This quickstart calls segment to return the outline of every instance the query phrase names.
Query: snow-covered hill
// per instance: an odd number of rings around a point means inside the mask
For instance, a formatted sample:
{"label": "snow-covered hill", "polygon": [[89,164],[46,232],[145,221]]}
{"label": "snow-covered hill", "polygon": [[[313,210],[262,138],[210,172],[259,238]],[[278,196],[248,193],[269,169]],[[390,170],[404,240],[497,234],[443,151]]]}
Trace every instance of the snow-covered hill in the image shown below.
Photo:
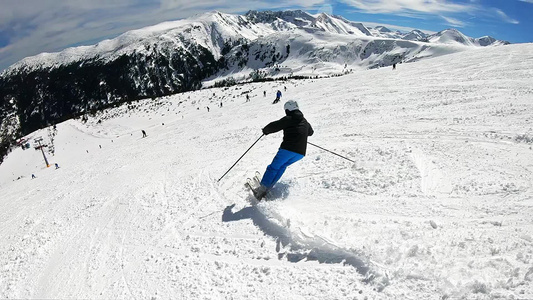
{"label": "snow-covered hill", "polygon": [[382,27],[371,31],[362,24],[350,21],[338,16],[323,14],[314,15],[301,11],[258,12],[251,11],[244,15],[235,15],[213,12],[128,32],[114,39],[106,40],[95,45],[70,48],[58,53],[45,53],[23,59],[0,74],[0,163],[10,145],[20,136],[41,128],[90,112],[149,97],[159,97],[198,89],[202,87],[270,78],[331,76],[375,68],[463,51],[475,46],[495,45],[501,42],[489,37],[474,40],[456,31],[451,31],[428,40],[424,33],[415,30],[409,33],[391,32]]}
{"label": "snow-covered hill", "polygon": [[459,31],[455,29],[447,29],[432,35],[426,37],[430,43],[451,44],[455,44],[469,46],[485,46],[490,45],[497,46],[510,44],[508,42],[496,40],[490,36],[486,36],[479,38],[474,39],[463,34]]}
{"label": "snow-covered hill", "polygon": [[[55,151],[47,158],[61,168],[45,168],[40,151],[15,149],[0,167],[0,298],[307,299],[533,299],[533,161],[532,96],[533,44],[524,44],[471,50],[391,68],[373,69],[331,79],[259,83],[197,91],[132,103],[98,113],[86,122],[70,120],[28,135],[33,138],[41,136]],[[316,133],[309,141],[356,161],[356,165],[309,145],[307,157],[289,168],[274,191],[275,200],[254,205],[242,182],[256,170],[263,171],[274,155],[281,140],[281,133],[265,136],[219,184],[217,180],[260,135],[262,126],[284,115],[281,104],[271,105],[276,89],[284,91],[282,101],[296,99]],[[149,135],[141,139],[141,128]]]}

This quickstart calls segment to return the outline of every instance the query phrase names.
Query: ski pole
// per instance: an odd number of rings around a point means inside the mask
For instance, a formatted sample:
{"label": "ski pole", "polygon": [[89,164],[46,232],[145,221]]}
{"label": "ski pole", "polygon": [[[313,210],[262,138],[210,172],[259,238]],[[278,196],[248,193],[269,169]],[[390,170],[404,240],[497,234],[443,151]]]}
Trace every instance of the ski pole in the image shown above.
{"label": "ski pole", "polygon": [[248,149],[247,151],[242,154],[240,158],[226,171],[226,173],[220,177],[217,181],[218,182],[236,165],[244,156],[264,135],[263,133]]}
{"label": "ski pole", "polygon": [[314,144],[310,142],[307,143],[309,144],[323,150],[338,156],[349,161],[353,163],[357,163],[356,162],[343,156],[331,151],[319,146]]}

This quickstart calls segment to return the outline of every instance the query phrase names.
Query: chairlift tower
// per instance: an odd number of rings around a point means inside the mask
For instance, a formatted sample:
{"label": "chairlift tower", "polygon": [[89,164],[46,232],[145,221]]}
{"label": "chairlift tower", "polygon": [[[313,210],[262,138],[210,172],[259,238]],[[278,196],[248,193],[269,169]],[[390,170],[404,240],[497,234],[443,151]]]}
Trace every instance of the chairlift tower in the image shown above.
{"label": "chairlift tower", "polygon": [[39,138],[34,139],[35,142],[39,144],[40,145],[34,148],[36,149],[40,149],[42,153],[46,166],[46,167],[50,167],[50,166],[47,159],[43,149],[43,147],[47,147],[47,145],[43,145],[40,143],[44,140],[43,139],[42,137],[37,137]]}

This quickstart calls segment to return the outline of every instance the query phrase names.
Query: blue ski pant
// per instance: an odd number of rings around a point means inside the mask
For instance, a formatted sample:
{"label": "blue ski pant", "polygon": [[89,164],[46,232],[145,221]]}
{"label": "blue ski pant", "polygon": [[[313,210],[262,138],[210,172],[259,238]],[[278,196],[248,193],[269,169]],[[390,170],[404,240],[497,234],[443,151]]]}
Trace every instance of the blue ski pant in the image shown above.
{"label": "blue ski pant", "polygon": [[275,183],[279,180],[285,171],[288,166],[302,159],[304,155],[287,150],[283,149],[279,149],[271,164],[267,168],[260,183],[269,189],[273,187]]}

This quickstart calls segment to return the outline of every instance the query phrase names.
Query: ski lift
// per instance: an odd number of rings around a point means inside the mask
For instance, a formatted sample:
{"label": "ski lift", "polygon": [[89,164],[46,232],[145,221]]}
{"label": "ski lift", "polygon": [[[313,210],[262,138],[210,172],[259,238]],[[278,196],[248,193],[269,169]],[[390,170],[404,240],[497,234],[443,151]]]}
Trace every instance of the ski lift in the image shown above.
{"label": "ski lift", "polygon": [[43,140],[42,136],[34,139],[35,142],[38,143],[38,146],[35,147],[36,150],[41,150],[46,166],[48,167],[50,166],[47,159],[45,154],[43,150],[43,147],[47,147],[47,145],[42,145],[41,143]]}
{"label": "ski lift", "polygon": [[34,142],[38,143],[34,145],[34,149],[36,150],[40,150],[44,147],[48,147],[49,146],[45,144],[41,144],[41,143],[43,140],[43,138],[41,137],[39,137],[35,139],[34,138]]}

